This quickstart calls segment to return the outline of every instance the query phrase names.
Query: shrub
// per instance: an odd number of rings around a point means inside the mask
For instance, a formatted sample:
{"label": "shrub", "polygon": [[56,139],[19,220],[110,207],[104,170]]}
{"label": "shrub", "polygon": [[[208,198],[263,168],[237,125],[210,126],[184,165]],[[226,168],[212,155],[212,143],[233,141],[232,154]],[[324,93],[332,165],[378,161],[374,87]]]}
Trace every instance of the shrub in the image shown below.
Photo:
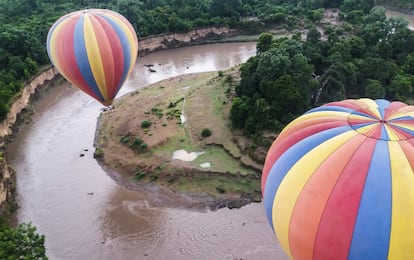
{"label": "shrub", "polygon": [[212,135],[212,131],[210,129],[206,128],[204,128],[201,133],[201,136],[204,137],[208,137]]}
{"label": "shrub", "polygon": [[131,143],[130,147],[136,151],[139,152],[145,152],[147,150],[148,146],[148,144],[146,144],[143,140],[139,138],[135,138],[133,142]]}
{"label": "shrub", "polygon": [[143,179],[146,175],[146,173],[142,171],[138,170],[140,171],[136,171],[134,174],[134,179],[137,181],[139,181]]}
{"label": "shrub", "polygon": [[120,142],[124,144],[128,144],[130,140],[129,136],[123,136],[120,138]]}
{"label": "shrub", "polygon": [[95,159],[98,159],[103,158],[104,154],[104,153],[100,148],[96,148],[93,156],[94,156]]}
{"label": "shrub", "polygon": [[224,186],[222,185],[220,185],[216,187],[217,192],[218,192],[222,194],[226,192],[226,190]]}
{"label": "shrub", "polygon": [[144,128],[149,128],[150,127],[152,123],[150,121],[144,120],[143,122],[142,120],[141,127]]}

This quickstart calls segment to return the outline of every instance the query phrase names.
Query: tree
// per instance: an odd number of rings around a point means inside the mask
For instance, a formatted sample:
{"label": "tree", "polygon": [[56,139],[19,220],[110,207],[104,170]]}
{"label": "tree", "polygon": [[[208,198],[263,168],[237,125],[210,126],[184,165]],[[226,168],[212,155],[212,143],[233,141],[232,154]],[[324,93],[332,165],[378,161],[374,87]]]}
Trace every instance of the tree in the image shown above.
{"label": "tree", "polygon": [[381,83],[377,80],[367,80],[367,84],[365,86],[365,96],[369,98],[374,99],[385,98],[385,90]]}
{"label": "tree", "polygon": [[259,41],[257,42],[256,49],[257,51],[255,52],[259,55],[261,53],[265,52],[270,49],[271,45],[273,41],[273,35],[270,33],[261,33],[259,37]]}
{"label": "tree", "polygon": [[392,80],[388,90],[389,97],[394,100],[406,101],[408,97],[410,97],[413,92],[413,85],[412,87],[413,76],[409,75],[396,75]]}
{"label": "tree", "polygon": [[40,235],[36,233],[36,228],[30,224],[23,224],[25,223],[19,225],[16,229],[12,229],[7,227],[0,228],[0,259],[47,259],[46,254],[46,250],[44,245],[45,239],[44,235]]}

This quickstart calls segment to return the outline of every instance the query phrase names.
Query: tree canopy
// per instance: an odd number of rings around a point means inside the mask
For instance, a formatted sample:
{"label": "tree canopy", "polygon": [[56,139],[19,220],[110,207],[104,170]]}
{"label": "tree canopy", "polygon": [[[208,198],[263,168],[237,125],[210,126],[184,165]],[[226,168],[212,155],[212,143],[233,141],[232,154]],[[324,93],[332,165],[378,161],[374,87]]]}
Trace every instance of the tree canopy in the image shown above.
{"label": "tree canopy", "polygon": [[241,68],[241,82],[236,88],[236,94],[231,111],[232,127],[243,129],[248,136],[256,135],[266,130],[278,132],[293,119],[312,107],[332,101],[358,97],[383,98],[408,102],[413,102],[414,77],[413,73],[414,41],[414,32],[409,30],[407,21],[397,18],[387,18],[383,7],[373,7],[373,1],[351,0],[343,2],[339,9],[342,25],[336,26],[318,24],[310,25],[306,39],[295,37],[274,39],[267,33],[263,33],[259,38],[256,56],[249,59]]}

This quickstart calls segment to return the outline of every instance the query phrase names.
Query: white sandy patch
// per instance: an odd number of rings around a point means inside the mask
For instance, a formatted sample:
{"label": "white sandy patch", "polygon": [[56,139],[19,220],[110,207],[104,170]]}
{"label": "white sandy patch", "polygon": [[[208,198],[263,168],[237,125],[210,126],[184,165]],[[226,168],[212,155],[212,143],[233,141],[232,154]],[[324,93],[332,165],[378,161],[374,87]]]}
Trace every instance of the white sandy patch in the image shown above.
{"label": "white sandy patch", "polygon": [[177,150],[173,152],[173,156],[172,159],[176,159],[188,162],[193,161],[200,155],[204,153],[205,152],[188,152],[184,150]]}
{"label": "white sandy patch", "polygon": [[183,125],[184,125],[186,121],[186,118],[183,112],[180,116],[182,126]]}
{"label": "white sandy patch", "polygon": [[210,162],[207,162],[200,164],[200,167],[205,168],[210,168],[211,167],[211,163]]}

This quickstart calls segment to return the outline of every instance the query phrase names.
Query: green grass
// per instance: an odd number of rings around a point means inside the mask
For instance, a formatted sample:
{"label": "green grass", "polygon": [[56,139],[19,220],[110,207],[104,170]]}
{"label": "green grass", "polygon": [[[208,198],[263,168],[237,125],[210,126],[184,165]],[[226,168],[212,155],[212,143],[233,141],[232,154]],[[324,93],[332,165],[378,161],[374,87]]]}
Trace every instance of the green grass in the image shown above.
{"label": "green grass", "polygon": [[260,194],[260,181],[256,179],[249,179],[235,178],[234,176],[228,175],[210,177],[207,175],[200,174],[194,176],[190,178],[186,177],[181,177],[177,178],[171,186],[175,188],[183,191],[199,193],[206,193],[211,195],[226,194],[241,194],[239,193],[256,195]]}
{"label": "green grass", "polygon": [[191,164],[198,166],[203,163],[207,162],[211,162],[211,168],[207,168],[214,171],[227,172],[235,175],[238,171],[242,175],[255,174],[252,170],[242,166],[240,162],[227,153],[222,147],[214,145],[210,145],[206,147],[208,148],[202,150],[204,153],[198,156]]}

